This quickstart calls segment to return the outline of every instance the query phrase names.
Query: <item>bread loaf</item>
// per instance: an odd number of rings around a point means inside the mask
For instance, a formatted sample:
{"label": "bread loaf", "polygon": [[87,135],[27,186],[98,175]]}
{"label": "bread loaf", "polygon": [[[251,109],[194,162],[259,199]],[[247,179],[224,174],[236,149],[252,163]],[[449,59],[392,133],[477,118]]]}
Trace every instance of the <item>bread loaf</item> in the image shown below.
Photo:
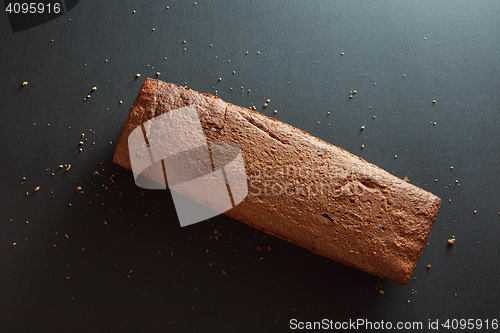
{"label": "bread loaf", "polygon": [[227,103],[212,95],[199,93],[185,87],[152,79],[146,79],[124,125],[115,151],[114,162],[131,170],[128,142],[128,136],[134,129],[150,119],[176,109],[190,105],[196,107],[207,142],[219,141],[235,143],[241,150],[248,180],[248,195],[242,202],[225,214],[258,229],[303,247],[313,252],[342,263],[405,285],[409,279],[426,243],[440,206],[440,198],[404,181],[354,155],[291,126],[253,111]]}

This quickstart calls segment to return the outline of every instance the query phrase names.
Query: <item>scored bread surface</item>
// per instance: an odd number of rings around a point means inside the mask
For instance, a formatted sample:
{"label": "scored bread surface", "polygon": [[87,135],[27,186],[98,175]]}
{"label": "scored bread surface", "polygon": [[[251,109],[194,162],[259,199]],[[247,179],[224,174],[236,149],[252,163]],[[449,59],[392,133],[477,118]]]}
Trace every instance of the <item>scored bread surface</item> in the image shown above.
{"label": "scored bread surface", "polygon": [[185,87],[152,79],[146,79],[130,111],[118,141],[113,162],[131,170],[128,142],[128,136],[134,129],[150,119],[172,110],[191,105],[197,110],[207,141],[233,142],[241,149],[247,175],[249,194],[240,204],[224,213],[258,229],[303,247],[323,256],[401,284],[407,283],[426,243],[440,206],[440,200],[437,196],[400,179],[354,155],[291,126],[253,111],[227,103],[212,95],[199,93]]}

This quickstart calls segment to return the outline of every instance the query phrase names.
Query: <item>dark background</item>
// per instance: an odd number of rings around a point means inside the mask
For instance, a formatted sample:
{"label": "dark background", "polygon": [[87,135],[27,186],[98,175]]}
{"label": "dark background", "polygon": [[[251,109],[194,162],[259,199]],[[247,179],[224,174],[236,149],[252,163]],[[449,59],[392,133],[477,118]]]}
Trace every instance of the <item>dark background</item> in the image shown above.
{"label": "dark background", "polygon": [[[500,2],[496,1],[146,1],[90,1],[82,1],[67,14],[41,25],[14,34],[5,11],[0,16],[0,158],[0,332],[287,332],[290,318],[309,321],[327,318],[338,321],[363,318],[375,321],[420,321],[454,319],[500,319],[499,255],[500,201],[499,150],[500,108]],[[168,192],[148,191],[134,186],[132,174],[112,163],[112,156],[122,125],[145,77],[154,77],[160,72],[159,79],[187,86],[200,92],[215,93],[227,102],[259,110],[347,150],[439,196],[443,203],[426,247],[407,286],[400,286],[316,255],[224,216],[181,229]],[[456,243],[449,247],[446,240],[455,236]],[[261,108],[267,98],[272,99],[268,108]],[[67,172],[58,165],[72,165]],[[351,100],[349,90],[358,91]]]}

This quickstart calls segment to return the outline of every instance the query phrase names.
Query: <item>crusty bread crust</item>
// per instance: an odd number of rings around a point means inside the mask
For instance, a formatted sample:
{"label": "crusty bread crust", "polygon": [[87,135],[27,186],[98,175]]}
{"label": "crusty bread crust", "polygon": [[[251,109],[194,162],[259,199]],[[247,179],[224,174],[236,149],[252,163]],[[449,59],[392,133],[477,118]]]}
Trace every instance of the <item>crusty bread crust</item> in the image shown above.
{"label": "crusty bread crust", "polygon": [[128,142],[128,137],[132,130],[158,115],[192,104],[198,112],[202,126],[208,141],[220,141],[236,143],[240,147],[245,164],[250,193],[240,204],[225,213],[256,228],[337,261],[401,284],[406,284],[409,279],[426,243],[440,206],[440,198],[398,178],[354,155],[291,126],[253,111],[227,103],[212,95],[199,93],[185,87],[152,79],[146,79],[124,125],[115,151],[114,162],[131,170]]}

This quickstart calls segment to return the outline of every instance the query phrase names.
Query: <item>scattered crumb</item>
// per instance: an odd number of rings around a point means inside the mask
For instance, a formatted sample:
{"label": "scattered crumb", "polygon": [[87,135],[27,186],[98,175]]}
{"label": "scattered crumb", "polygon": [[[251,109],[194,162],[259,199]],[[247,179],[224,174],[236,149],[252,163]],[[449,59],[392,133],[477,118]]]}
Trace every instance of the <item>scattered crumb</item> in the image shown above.
{"label": "scattered crumb", "polygon": [[22,84],[22,86],[24,86],[28,85],[28,81],[24,81]]}
{"label": "scattered crumb", "polygon": [[453,237],[452,239],[448,239],[447,243],[448,241],[448,245],[453,245],[455,243],[455,239]]}
{"label": "scattered crumb", "polygon": [[68,164],[67,168],[66,166],[66,171],[69,171],[71,167],[71,164]]}
{"label": "scattered crumb", "polygon": [[222,273],[227,276],[227,272],[224,270],[222,270]]}
{"label": "scattered crumb", "polygon": [[376,83],[374,83],[374,86],[376,86]]}
{"label": "scattered crumb", "polygon": [[136,74],[137,79],[138,78],[142,75],[138,73],[139,74]]}
{"label": "scattered crumb", "polygon": [[[275,114],[279,111],[276,110],[274,110],[273,113]],[[318,121],[318,123],[319,123],[319,122]]]}
{"label": "scattered crumb", "polygon": [[436,100],[431,101],[434,103],[436,103]]}
{"label": "scattered crumb", "polygon": [[428,270],[429,269],[431,268],[431,264],[429,264],[426,266]]}
{"label": "scattered crumb", "polygon": [[383,290],[379,290],[379,292],[382,296],[385,292]]}
{"label": "scattered crumb", "polygon": [[361,130],[364,130],[365,128],[365,126],[361,126]]}
{"label": "scattered crumb", "polygon": [[14,247],[19,243],[14,242],[12,243],[12,247]]}
{"label": "scattered crumb", "polygon": [[402,180],[405,182],[409,183],[409,179],[405,176],[406,177]]}
{"label": "scattered crumb", "polygon": [[474,214],[477,214],[477,210],[474,210]]}
{"label": "scattered crumb", "polygon": [[98,88],[94,86],[91,90],[94,91],[98,90],[96,89]]}
{"label": "scattered crumb", "polygon": [[345,54],[342,52],[341,55],[342,56]]}
{"label": "scattered crumb", "polygon": [[40,189],[40,188],[38,185],[36,188],[35,186],[34,192],[38,192]]}

